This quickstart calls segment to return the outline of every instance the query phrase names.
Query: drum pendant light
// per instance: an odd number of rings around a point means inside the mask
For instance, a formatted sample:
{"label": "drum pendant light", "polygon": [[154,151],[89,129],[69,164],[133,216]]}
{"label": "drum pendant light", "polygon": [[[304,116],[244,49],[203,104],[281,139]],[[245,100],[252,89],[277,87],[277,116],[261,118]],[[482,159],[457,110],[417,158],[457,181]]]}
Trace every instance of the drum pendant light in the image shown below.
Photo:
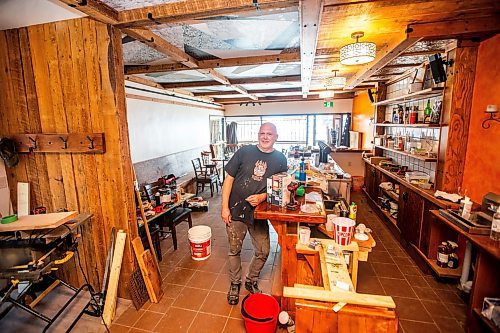
{"label": "drum pendant light", "polygon": [[371,42],[359,42],[358,39],[364,36],[364,32],[355,32],[350,36],[354,39],[356,39],[355,43],[348,44],[344,46],[340,49],[340,63],[343,65],[358,65],[368,63],[375,59],[376,49],[376,45]]}

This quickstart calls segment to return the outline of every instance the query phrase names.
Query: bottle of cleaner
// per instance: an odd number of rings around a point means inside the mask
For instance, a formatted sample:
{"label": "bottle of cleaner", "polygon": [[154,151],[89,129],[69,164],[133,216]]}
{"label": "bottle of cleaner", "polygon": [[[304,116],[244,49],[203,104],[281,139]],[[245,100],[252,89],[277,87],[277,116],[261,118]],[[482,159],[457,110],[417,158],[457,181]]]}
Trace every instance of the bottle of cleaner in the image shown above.
{"label": "bottle of cleaner", "polygon": [[299,166],[299,181],[302,182],[306,182],[306,165],[304,157],[302,157]]}

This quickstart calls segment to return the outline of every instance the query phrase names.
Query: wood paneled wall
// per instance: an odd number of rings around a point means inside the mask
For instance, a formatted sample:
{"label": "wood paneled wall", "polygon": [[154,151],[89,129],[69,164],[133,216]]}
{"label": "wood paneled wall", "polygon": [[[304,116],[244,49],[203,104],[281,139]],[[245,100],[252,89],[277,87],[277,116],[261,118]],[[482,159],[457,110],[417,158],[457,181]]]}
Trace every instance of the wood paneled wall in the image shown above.
{"label": "wood paneled wall", "polygon": [[[133,176],[127,125],[123,69],[123,60],[120,30],[86,18],[0,31],[0,137],[18,133],[50,133],[105,132],[106,154],[56,154],[34,153],[21,155],[19,165],[7,170],[13,205],[16,206],[16,185],[18,181],[29,182],[31,186],[31,207],[44,206],[51,212],[63,209],[92,213],[95,217],[82,230],[82,240],[79,251],[81,262],[90,281],[97,288],[102,279],[112,227],[125,230],[129,240],[137,236],[133,190]],[[134,266],[134,255],[128,242],[125,252],[120,280],[119,295],[127,298],[126,282]],[[74,285],[81,285],[84,281],[77,262],[73,260],[64,266],[60,273],[62,278]]]}

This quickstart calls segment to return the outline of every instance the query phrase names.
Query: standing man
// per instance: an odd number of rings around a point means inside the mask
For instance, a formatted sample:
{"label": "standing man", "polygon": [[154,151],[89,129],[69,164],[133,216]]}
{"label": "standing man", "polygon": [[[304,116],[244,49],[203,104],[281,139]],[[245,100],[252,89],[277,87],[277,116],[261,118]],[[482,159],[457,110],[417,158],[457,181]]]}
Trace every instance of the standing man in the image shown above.
{"label": "standing man", "polygon": [[257,283],[261,271],[268,257],[270,248],[269,229],[267,220],[256,220],[253,216],[254,210],[257,205],[266,200],[267,179],[274,174],[287,171],[287,161],[284,155],[273,148],[278,136],[275,125],[271,123],[263,123],[260,128],[258,135],[258,144],[243,147],[237,151],[225,167],[227,174],[222,189],[222,202],[221,217],[225,223],[230,247],[229,252],[229,270],[231,283],[227,298],[229,304],[234,305],[239,302],[239,294],[241,283],[241,252],[243,241],[248,230],[251,237],[254,250],[254,256],[251,261],[245,283],[245,288],[251,293],[261,293]]}

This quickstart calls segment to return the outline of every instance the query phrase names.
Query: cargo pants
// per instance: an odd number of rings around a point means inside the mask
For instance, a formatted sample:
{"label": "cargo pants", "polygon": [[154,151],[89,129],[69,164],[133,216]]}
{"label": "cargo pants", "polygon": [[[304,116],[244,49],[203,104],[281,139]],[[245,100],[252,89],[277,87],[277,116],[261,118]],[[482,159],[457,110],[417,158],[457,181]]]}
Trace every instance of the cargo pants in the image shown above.
{"label": "cargo pants", "polygon": [[229,244],[229,269],[230,281],[233,283],[241,283],[241,277],[242,271],[240,254],[242,249],[242,245],[247,232],[248,231],[250,235],[254,250],[254,255],[251,261],[246,279],[248,281],[256,282],[263,267],[269,255],[270,249],[270,243],[269,226],[267,220],[256,220],[247,223],[233,220],[226,228]]}

